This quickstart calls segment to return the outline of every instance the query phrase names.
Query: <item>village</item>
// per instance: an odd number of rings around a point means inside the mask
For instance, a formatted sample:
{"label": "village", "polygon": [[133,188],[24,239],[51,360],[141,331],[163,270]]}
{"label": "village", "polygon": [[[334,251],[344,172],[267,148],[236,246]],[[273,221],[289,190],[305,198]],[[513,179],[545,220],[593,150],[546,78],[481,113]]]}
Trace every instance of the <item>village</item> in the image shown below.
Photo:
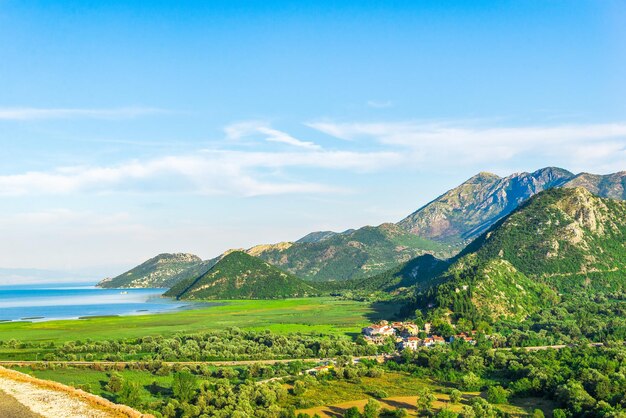
{"label": "village", "polygon": [[[456,340],[460,340],[472,345],[476,345],[476,341],[472,336],[465,333],[460,333],[449,337],[447,340],[442,336],[431,333],[431,323],[425,323],[422,330],[413,322],[395,322],[381,321],[362,329],[362,333],[365,340],[370,344],[379,345],[385,344],[389,338],[393,338],[399,351],[406,350],[416,350],[421,347],[429,347],[451,343]],[[470,334],[475,334],[475,331]]]}

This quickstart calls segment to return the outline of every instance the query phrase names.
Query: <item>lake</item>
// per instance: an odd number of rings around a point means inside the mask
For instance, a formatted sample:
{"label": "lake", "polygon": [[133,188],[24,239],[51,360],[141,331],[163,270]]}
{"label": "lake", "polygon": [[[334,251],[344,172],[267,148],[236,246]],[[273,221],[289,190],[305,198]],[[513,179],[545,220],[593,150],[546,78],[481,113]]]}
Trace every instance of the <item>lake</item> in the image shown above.
{"label": "lake", "polygon": [[160,297],[167,289],[101,289],[91,285],[52,285],[39,285],[0,286],[0,321],[43,321],[55,319],[76,319],[82,317],[120,315],[137,315],[173,311],[193,307],[194,302],[183,302]]}

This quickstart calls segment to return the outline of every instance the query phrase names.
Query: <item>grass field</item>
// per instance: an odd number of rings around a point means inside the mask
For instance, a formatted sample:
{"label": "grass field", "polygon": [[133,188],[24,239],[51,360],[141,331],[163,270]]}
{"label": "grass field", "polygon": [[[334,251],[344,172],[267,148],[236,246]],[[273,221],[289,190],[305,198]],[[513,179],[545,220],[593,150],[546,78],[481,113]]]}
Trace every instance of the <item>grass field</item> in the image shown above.
{"label": "grass field", "polygon": [[360,332],[360,328],[373,320],[392,316],[395,309],[394,305],[377,304],[340,300],[333,298],[309,298],[305,299],[224,301],[223,305],[178,312],[137,316],[95,318],[78,320],[64,320],[41,322],[0,323],[0,340],[41,341],[59,342],[89,339],[93,340],[124,339],[154,335],[168,336],[180,332],[191,332],[223,329],[229,327],[237,327],[244,329],[262,330],[267,329],[277,333],[317,333],[350,335]]}
{"label": "grass field", "polygon": [[[302,408],[297,412],[305,412],[312,416],[316,413],[323,417],[340,417],[348,409],[354,406],[362,409],[370,398],[376,398],[375,394],[383,390],[388,396],[378,400],[383,408],[394,410],[400,408],[405,408],[411,417],[419,416],[416,406],[418,389],[426,385],[432,390],[437,399],[433,404],[434,411],[447,407],[456,412],[460,412],[463,406],[469,404],[472,397],[481,396],[480,392],[464,392],[462,402],[455,405],[450,403],[450,399],[446,388],[427,379],[420,378],[404,373],[387,372],[383,376],[374,378],[363,377],[356,381],[334,380],[320,383],[307,389],[302,398],[310,401],[317,406]],[[547,416],[551,416],[551,411],[555,406],[553,402],[537,398],[526,398],[524,399],[512,399],[510,404],[496,405],[497,408],[513,416],[529,416],[535,408],[542,409]],[[292,397],[292,401],[297,402],[298,398]]]}

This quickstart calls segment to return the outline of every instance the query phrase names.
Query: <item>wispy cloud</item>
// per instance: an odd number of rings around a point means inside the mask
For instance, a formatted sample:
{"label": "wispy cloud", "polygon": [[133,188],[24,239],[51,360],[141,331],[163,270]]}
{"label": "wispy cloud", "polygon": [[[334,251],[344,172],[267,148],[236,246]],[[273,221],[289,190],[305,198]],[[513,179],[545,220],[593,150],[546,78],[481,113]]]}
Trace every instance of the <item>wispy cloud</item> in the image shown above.
{"label": "wispy cloud", "polygon": [[384,146],[401,147],[412,153],[413,159],[429,165],[435,164],[440,166],[480,164],[511,161],[517,158],[536,159],[544,159],[568,163],[575,167],[588,167],[600,170],[624,169],[626,158],[626,123],[586,124],[569,124],[545,126],[497,127],[462,122],[432,123],[406,122],[359,123],[337,123],[324,121],[309,123],[309,126],[334,137],[346,140],[370,140]]}
{"label": "wispy cloud", "polygon": [[319,145],[309,141],[305,141],[298,139],[287,133],[273,128],[267,123],[260,121],[246,121],[229,125],[224,130],[228,139],[237,140],[244,138],[256,136],[264,136],[264,140],[268,142],[282,143],[296,147],[312,150],[322,149]]}
{"label": "wispy cloud", "polygon": [[393,107],[393,102],[392,102],[388,100],[383,101],[377,100],[370,100],[366,102],[367,106],[374,108],[388,108]]}
{"label": "wispy cloud", "polygon": [[300,193],[330,193],[344,190],[336,186],[294,179],[280,171],[289,167],[346,170],[365,172],[396,164],[402,158],[399,154],[391,152],[374,152],[364,153],[344,151],[321,151],[272,153],[268,152],[249,152],[225,150],[205,150],[192,155],[169,156],[143,161],[136,160],[113,166],[83,166],[63,167],[48,171],[36,171],[0,176],[0,196],[66,194],[81,192],[157,192],[240,195],[246,196]]}
{"label": "wispy cloud", "polygon": [[121,119],[134,118],[142,116],[157,114],[167,112],[163,109],[144,107],[129,107],[105,109],[58,108],[12,107],[14,108],[0,108],[0,120],[24,121],[29,120],[58,119]]}

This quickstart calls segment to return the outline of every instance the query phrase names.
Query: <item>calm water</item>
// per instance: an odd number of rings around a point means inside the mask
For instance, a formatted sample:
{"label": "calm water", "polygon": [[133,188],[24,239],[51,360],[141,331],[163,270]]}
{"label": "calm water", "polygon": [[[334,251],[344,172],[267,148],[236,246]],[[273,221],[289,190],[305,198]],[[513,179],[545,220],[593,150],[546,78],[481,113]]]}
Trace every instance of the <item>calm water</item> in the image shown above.
{"label": "calm water", "polygon": [[173,311],[191,307],[192,303],[176,301],[168,298],[159,297],[166,289],[103,289],[84,285],[74,286],[65,284],[63,285],[42,285],[0,286],[0,321],[13,321],[18,320],[39,321],[107,315],[136,315],[161,312]]}

